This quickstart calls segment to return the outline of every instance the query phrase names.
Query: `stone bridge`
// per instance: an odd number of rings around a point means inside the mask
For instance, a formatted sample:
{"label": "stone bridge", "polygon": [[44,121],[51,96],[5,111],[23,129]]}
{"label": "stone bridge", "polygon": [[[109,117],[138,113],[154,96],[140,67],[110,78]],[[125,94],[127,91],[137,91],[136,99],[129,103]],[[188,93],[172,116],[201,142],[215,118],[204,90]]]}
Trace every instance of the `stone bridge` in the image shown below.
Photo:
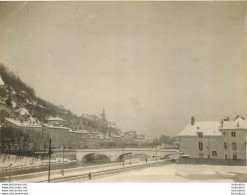
{"label": "stone bridge", "polygon": [[149,157],[153,157],[157,156],[158,157],[162,157],[169,154],[175,154],[178,152],[175,150],[156,149],[144,148],[121,148],[117,149],[79,149],[75,151],[76,155],[76,160],[79,161],[83,161],[88,160],[88,157],[94,155],[98,155],[103,156],[111,161],[122,161],[123,156],[130,155],[139,155],[144,154],[148,156]]}

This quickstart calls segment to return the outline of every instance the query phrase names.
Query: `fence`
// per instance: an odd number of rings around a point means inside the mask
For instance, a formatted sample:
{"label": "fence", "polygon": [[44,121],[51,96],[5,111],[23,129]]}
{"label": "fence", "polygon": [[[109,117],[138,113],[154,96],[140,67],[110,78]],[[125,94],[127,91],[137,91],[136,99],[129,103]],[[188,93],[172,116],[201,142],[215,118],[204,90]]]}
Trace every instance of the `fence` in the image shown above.
{"label": "fence", "polygon": [[[107,176],[111,176],[127,172],[131,171],[135,171],[142,170],[149,167],[161,166],[170,162],[169,160],[165,160],[165,161],[158,162],[146,164],[132,166],[130,167],[126,167],[113,169],[101,171],[93,172],[86,174],[79,175],[66,177],[53,179],[49,182],[55,183],[64,182],[70,183],[77,182],[82,182],[93,179],[107,177]],[[45,180],[44,182],[46,182]]]}

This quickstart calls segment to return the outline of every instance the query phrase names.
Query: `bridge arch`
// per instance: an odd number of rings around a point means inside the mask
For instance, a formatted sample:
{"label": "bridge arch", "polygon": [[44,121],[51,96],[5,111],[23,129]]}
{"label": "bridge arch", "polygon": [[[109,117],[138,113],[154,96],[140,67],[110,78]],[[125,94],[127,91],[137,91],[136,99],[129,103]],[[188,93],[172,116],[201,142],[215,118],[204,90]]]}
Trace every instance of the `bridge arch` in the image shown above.
{"label": "bridge arch", "polygon": [[81,160],[82,161],[88,162],[95,161],[100,161],[109,162],[110,160],[110,159],[107,155],[99,153],[89,153],[85,155],[84,155]]}
{"label": "bridge arch", "polygon": [[120,155],[117,157],[117,161],[122,162],[124,157],[127,156],[129,156],[133,154],[132,152],[128,152],[130,153],[125,153]]}

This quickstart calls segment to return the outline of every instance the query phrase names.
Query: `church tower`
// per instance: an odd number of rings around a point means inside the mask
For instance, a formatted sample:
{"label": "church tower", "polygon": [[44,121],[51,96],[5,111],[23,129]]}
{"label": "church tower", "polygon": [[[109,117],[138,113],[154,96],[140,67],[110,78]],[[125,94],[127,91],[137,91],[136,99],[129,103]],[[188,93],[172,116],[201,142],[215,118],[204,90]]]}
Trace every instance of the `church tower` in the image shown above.
{"label": "church tower", "polygon": [[101,117],[102,121],[106,121],[106,116],[104,108],[103,109],[103,113],[102,111]]}

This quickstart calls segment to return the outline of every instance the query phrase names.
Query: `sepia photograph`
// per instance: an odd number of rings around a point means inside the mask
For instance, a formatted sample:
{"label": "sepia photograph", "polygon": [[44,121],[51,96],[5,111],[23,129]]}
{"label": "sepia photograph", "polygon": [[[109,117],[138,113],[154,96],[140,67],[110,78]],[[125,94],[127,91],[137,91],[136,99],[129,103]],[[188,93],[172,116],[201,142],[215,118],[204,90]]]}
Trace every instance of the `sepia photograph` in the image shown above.
{"label": "sepia photograph", "polygon": [[246,154],[247,111],[246,20],[246,2],[220,1],[191,2],[153,1],[123,1],[119,2],[103,1],[90,1],[40,2],[0,2],[0,183],[195,183],[247,183]]}

